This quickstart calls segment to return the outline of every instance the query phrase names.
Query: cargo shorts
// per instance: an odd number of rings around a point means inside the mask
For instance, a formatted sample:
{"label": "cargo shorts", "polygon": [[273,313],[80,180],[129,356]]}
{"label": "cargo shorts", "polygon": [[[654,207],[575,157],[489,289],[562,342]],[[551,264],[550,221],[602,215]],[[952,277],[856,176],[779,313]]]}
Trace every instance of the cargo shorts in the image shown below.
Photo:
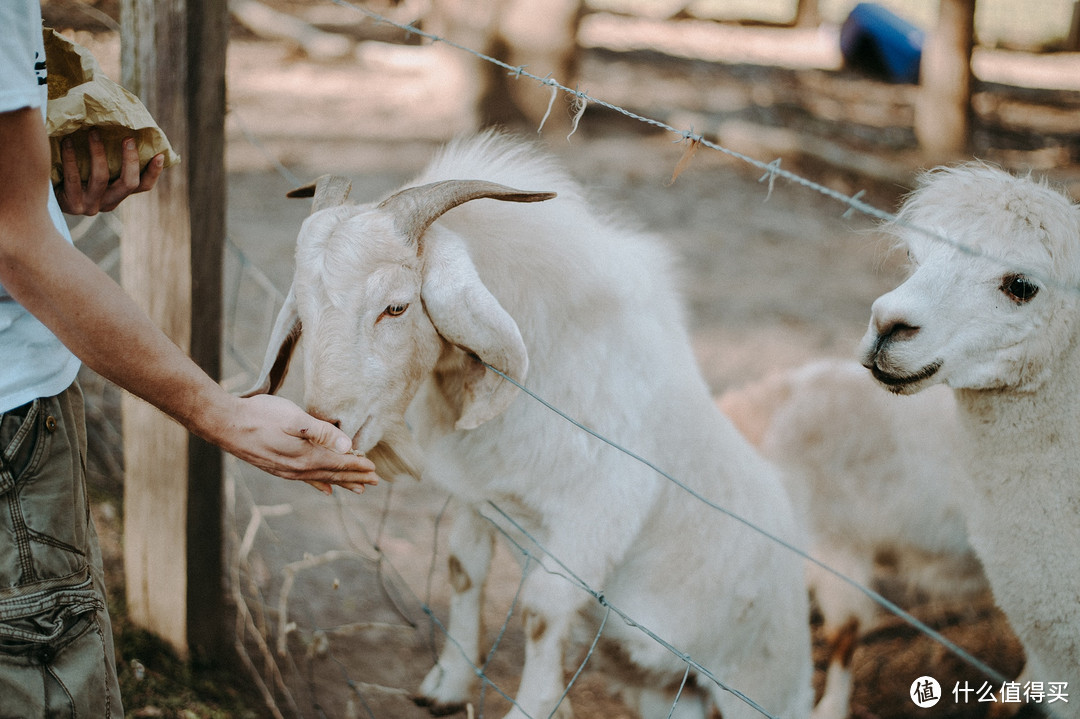
{"label": "cargo shorts", "polygon": [[56,397],[41,399],[0,415],[0,719],[51,717],[123,719],[117,679],[111,628],[106,607],[103,569],[97,537],[90,514],[85,481],[86,436],[82,392],[76,383]]}

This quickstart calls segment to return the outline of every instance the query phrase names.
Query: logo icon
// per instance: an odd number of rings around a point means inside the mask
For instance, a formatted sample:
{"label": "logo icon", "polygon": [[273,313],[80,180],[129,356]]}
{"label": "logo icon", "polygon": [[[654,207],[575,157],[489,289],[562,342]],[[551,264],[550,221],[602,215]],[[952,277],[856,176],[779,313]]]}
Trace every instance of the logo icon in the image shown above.
{"label": "logo icon", "polygon": [[937,704],[941,698],[941,687],[938,681],[932,677],[928,676],[921,676],[912,683],[909,693],[913,702],[920,708],[930,708]]}

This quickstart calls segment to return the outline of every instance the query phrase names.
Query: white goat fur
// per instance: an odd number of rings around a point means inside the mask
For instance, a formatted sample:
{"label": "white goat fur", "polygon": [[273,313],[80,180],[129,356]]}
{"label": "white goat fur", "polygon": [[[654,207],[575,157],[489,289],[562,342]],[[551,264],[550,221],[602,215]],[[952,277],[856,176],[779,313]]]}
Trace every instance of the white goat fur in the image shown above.
{"label": "white goat fur", "polygon": [[[1037,180],[1015,177],[983,164],[931,170],[904,205],[892,230],[907,246],[913,263],[911,276],[899,287],[877,299],[863,344],[864,363],[881,383],[895,393],[913,393],[938,382],[954,388],[969,479],[962,488],[971,541],[983,563],[995,597],[1021,639],[1027,655],[1026,679],[1067,682],[1071,690],[1080,687],[1080,412],[1080,212],[1070,200]],[[909,227],[929,229],[975,251],[967,253]],[[1080,701],[1050,706],[1060,716],[1080,716]]]}
{"label": "white goat fur", "polygon": [[[969,543],[963,519],[963,499],[952,487],[965,470],[956,449],[957,423],[955,401],[947,388],[936,388],[914,397],[896,398],[880,391],[869,373],[854,360],[823,359],[797,368],[774,373],[755,383],[725,393],[718,403],[739,429],[780,469],[797,513],[809,530],[812,556],[863,585],[872,586],[877,578],[887,579],[894,592],[955,599],[971,597],[987,589],[985,578]],[[814,711],[815,719],[847,718],[853,686],[851,659],[858,637],[875,624],[877,606],[869,597],[813,564],[808,565],[808,580],[821,614],[830,654],[824,693]]]}
{"label": "white goat fur", "polygon": [[[393,228],[395,222],[370,204],[315,212],[299,233],[294,291],[303,328],[307,403],[313,412],[338,420],[361,452],[387,440],[382,428],[400,428],[404,410],[425,458],[424,480],[443,486],[470,508],[457,515],[450,539],[450,640],[420,689],[427,702],[441,709],[470,700],[480,659],[480,609],[495,529],[480,510],[517,535],[486,503],[490,499],[608,601],[777,716],[807,717],[812,700],[808,605],[801,562],[791,553],[714,510],[637,461],[603,444],[496,377],[502,391],[513,391],[502,413],[479,409],[496,390],[476,388],[494,374],[477,363],[468,337],[493,302],[512,322],[493,331],[527,351],[528,388],[580,421],[649,459],[711,500],[791,541],[800,542],[788,499],[778,477],[715,407],[693,357],[672,270],[673,258],[654,238],[596,211],[564,172],[524,142],[489,133],[449,145],[412,185],[457,178],[481,178],[513,187],[558,192],[558,198],[536,205],[471,201],[443,215],[425,232],[420,256]],[[597,602],[573,583],[532,566],[520,595],[526,640],[525,662],[512,716],[547,717],[556,708],[566,684],[563,653],[576,619],[588,618],[593,632],[601,612]],[[643,706],[670,708],[686,664],[644,633],[611,616],[603,639],[652,679],[628,694]],[[759,716],[755,710],[703,678],[679,700],[674,717],[705,717],[710,696],[726,719]],[[375,319],[394,302],[412,304],[401,316]],[[447,332],[442,303],[452,306],[457,329]],[[526,382],[523,361],[503,371]],[[571,716],[565,700],[554,716]],[[487,335],[498,322],[483,320]]]}

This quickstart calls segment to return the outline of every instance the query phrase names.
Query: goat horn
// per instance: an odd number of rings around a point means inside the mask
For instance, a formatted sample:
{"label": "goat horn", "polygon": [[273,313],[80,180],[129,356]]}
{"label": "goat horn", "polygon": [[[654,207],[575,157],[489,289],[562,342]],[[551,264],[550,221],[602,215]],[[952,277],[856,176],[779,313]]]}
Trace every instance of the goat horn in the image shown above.
{"label": "goat horn", "polygon": [[474,199],[487,198],[515,202],[538,202],[554,198],[556,193],[517,190],[503,185],[481,180],[448,180],[405,189],[384,200],[378,207],[394,215],[397,229],[420,248],[420,239],[429,226],[443,214],[453,208]]}
{"label": "goat horn", "polygon": [[294,189],[288,192],[285,196],[293,198],[315,197],[310,212],[314,213],[325,208],[344,204],[351,190],[351,182],[347,177],[327,174],[319,177],[314,182]]}

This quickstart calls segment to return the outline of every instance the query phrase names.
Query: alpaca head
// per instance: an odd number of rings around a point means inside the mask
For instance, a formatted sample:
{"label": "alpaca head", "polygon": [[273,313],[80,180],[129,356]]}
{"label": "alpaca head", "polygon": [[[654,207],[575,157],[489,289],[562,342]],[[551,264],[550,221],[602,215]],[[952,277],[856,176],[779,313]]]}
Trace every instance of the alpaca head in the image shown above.
{"label": "alpaca head", "polygon": [[908,395],[939,381],[954,388],[1031,390],[1040,385],[1054,368],[1056,359],[1072,342],[1080,311],[1080,213],[1067,197],[1030,178],[1018,178],[983,164],[974,163],[952,168],[939,168],[925,174],[888,229],[907,247],[912,267],[908,280],[873,303],[871,320],[861,346],[862,362],[888,390]]}

